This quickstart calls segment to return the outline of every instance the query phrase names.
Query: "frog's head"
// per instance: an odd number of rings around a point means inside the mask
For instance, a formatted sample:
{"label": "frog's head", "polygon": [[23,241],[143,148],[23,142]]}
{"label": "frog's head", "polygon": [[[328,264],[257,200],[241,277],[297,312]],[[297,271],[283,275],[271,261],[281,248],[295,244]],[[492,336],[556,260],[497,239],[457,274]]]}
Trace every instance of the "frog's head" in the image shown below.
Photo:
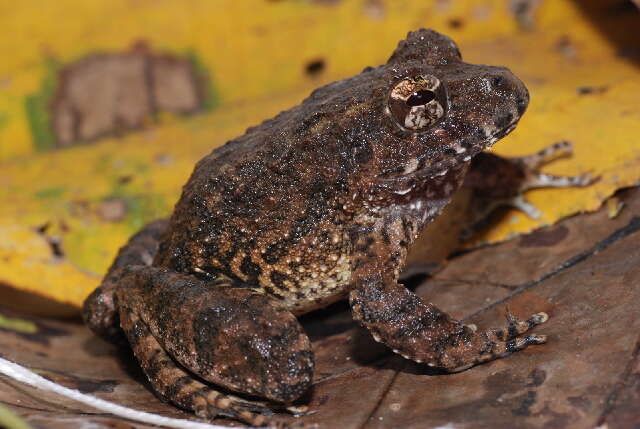
{"label": "frog's head", "polygon": [[516,124],[526,109],[529,99],[528,91],[522,82],[506,68],[464,63],[456,44],[449,38],[434,31],[424,29],[409,33],[407,39],[400,42],[387,64],[373,70],[377,81],[376,90],[379,103],[376,107],[384,112],[378,126],[387,132],[377,148],[379,173],[383,180],[392,180],[410,175],[426,178],[444,174],[451,167],[465,162],[513,130]]}

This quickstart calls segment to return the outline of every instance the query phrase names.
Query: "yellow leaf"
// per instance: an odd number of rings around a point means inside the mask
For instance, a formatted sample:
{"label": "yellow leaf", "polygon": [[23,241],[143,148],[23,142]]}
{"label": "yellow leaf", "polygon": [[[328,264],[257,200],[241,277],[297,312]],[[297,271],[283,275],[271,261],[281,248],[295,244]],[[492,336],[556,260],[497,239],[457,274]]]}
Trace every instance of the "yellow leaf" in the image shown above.
{"label": "yellow leaf", "polygon": [[[60,0],[53,2],[16,2],[0,5],[0,26],[5,33],[17,36],[0,38],[0,242],[0,283],[77,307],[97,284],[119,248],[144,222],[169,214],[183,184],[196,161],[207,152],[281,110],[299,103],[314,87],[359,72],[364,66],[382,63],[409,30],[430,26],[456,39],[466,61],[508,66],[525,81],[532,95],[530,107],[516,131],[496,146],[497,152],[511,156],[529,154],[556,141],[569,140],[575,144],[574,158],[548,166],[549,173],[573,175],[589,171],[602,179],[588,189],[531,191],[526,197],[545,213],[538,222],[513,211],[478,241],[494,241],[547,224],[577,212],[594,209],[618,188],[634,185],[640,180],[638,153],[640,75],[638,71],[637,13],[616,8],[617,2],[555,0],[516,18],[507,1],[401,1],[345,0],[331,3],[292,1],[232,1],[186,0],[179,2],[161,2],[114,0]],[[70,147],[44,150],[36,141],[49,141],[47,110],[59,81],[58,70],[94,52],[123,52],[142,39],[155,51],[194,57],[207,73],[216,97],[216,107],[192,117],[162,115],[140,131]]]}

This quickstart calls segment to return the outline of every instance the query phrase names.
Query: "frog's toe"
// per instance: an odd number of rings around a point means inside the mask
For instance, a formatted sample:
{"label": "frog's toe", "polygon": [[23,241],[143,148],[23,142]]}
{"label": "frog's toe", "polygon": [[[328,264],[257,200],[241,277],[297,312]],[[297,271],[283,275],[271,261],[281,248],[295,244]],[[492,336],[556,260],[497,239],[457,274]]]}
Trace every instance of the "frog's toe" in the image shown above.
{"label": "frog's toe", "polygon": [[459,372],[467,369],[473,366],[497,359],[505,357],[515,352],[523,350],[531,345],[538,345],[546,343],[547,339],[546,335],[531,334],[527,335],[517,336],[507,341],[490,341],[482,333],[481,336],[484,341],[484,345],[482,349],[475,350],[473,355],[469,354],[470,359],[465,362],[460,360],[456,365],[450,366],[443,368],[448,372]]}
{"label": "frog's toe", "polygon": [[318,411],[314,410],[310,410],[308,406],[289,406],[284,409],[291,414],[296,417],[299,417],[314,414]]}

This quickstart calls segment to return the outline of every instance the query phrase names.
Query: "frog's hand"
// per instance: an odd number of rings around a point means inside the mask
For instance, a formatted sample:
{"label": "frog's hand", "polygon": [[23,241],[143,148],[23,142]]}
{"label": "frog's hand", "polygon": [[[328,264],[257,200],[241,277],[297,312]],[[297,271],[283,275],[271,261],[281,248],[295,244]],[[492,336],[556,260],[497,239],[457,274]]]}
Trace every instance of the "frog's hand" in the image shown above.
{"label": "frog's hand", "polygon": [[532,344],[542,344],[547,341],[544,335],[521,335],[535,326],[547,320],[548,316],[544,313],[536,313],[524,322],[512,318],[507,327],[483,332],[475,332],[473,328],[455,320],[432,304],[425,302],[403,286],[394,282],[385,282],[380,278],[370,278],[360,283],[350,294],[350,301],[355,319],[370,331],[375,340],[388,346],[396,353],[406,358],[451,372],[461,371],[474,365],[505,356],[523,349]]}
{"label": "frog's hand", "polygon": [[120,327],[117,310],[115,306],[114,294],[122,275],[122,269],[127,266],[135,265],[150,266],[158,249],[159,242],[168,225],[168,219],[161,219],[149,223],[137,233],[120,249],[116,258],[104,278],[100,286],[94,290],[84,302],[82,314],[86,324],[95,334],[109,341],[117,343],[126,342]]}
{"label": "frog's hand", "polygon": [[474,157],[464,183],[464,187],[472,190],[474,217],[475,224],[480,221],[496,208],[500,206],[511,206],[523,212],[534,220],[541,216],[541,212],[521,195],[529,189],[556,187],[555,188],[590,186],[597,179],[587,173],[576,176],[556,176],[540,172],[541,167],[560,158],[570,156],[573,149],[571,143],[566,141],[561,141],[545,148],[532,155],[513,158],[505,158],[489,153],[481,153]]}
{"label": "frog's hand", "polygon": [[219,414],[241,420],[254,426],[273,425],[287,426],[259,414],[273,414],[268,406],[221,393],[199,381],[196,377],[233,391],[265,398],[286,405],[309,389],[313,372],[313,355],[308,338],[293,315],[279,308],[275,300],[249,289],[241,289],[204,281],[160,268],[135,266],[124,269],[123,284],[115,293],[122,326],[134,352],[155,390],[168,400],[182,407],[192,410],[201,417],[212,418]]}
{"label": "frog's hand", "polygon": [[506,328],[481,332],[452,318],[432,304],[425,302],[396,281],[396,276],[390,268],[395,264],[391,260],[398,254],[397,250],[383,244],[383,239],[368,240],[370,245],[355,257],[353,276],[354,280],[354,287],[350,293],[350,302],[355,319],[370,331],[375,340],[384,344],[403,357],[451,372],[460,371],[480,363],[505,356],[533,344],[543,344],[547,337],[540,335],[521,335],[535,326],[546,321],[548,317],[545,313],[535,314],[524,322],[511,318]]}

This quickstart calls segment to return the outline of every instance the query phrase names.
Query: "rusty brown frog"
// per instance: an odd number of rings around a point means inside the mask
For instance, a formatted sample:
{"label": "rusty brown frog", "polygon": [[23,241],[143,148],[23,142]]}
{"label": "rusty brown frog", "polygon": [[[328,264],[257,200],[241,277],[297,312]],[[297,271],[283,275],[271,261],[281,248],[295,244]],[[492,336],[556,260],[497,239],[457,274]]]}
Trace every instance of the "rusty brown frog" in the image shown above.
{"label": "rusty brown frog", "polygon": [[[171,217],[148,224],[122,248],[100,287],[85,301],[84,318],[93,331],[108,339],[126,338],[155,391],[165,399],[208,419],[222,414],[255,425],[273,424],[270,409],[287,407],[310,388],[314,369],[312,345],[295,317],[348,296],[354,317],[377,340],[405,358],[448,371],[459,371],[545,341],[545,336],[525,333],[548,318],[543,312],[524,320],[510,319],[504,329],[482,330],[461,323],[397,283],[409,246],[470,176],[479,190],[480,177],[508,171],[522,178],[516,190],[494,192],[500,185],[500,176],[487,180],[486,191],[522,204],[519,191],[538,186],[572,186],[586,184],[586,177],[556,177],[539,173],[536,167],[567,145],[560,144],[528,157],[506,160],[481,152],[513,130],[528,105],[529,95],[525,85],[506,68],[464,63],[454,41],[429,29],[409,33],[384,65],[367,68],[356,76],[317,89],[299,105],[277,115],[207,155],[196,166]],[[252,401],[227,392],[252,396]]]}

